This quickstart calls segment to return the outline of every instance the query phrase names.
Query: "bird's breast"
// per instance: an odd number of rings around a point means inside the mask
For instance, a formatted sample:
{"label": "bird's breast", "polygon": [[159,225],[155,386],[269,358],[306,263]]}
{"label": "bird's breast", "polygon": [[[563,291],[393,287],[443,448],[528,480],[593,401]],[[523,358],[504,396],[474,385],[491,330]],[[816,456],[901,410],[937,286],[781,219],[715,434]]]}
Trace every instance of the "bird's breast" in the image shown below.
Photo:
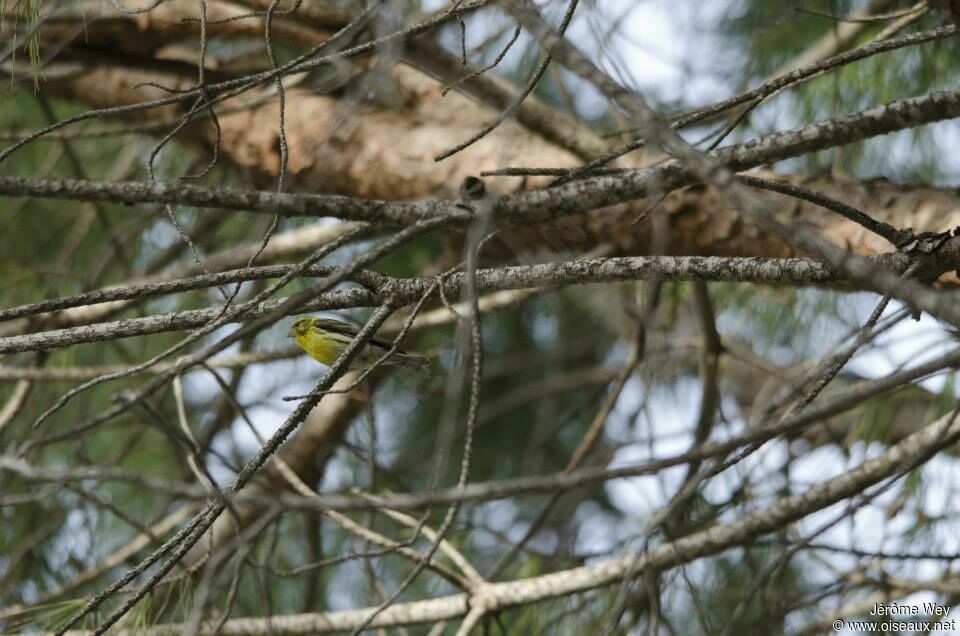
{"label": "bird's breast", "polygon": [[329,367],[338,358],[339,352],[336,347],[329,339],[307,335],[297,335],[296,340],[309,356]]}

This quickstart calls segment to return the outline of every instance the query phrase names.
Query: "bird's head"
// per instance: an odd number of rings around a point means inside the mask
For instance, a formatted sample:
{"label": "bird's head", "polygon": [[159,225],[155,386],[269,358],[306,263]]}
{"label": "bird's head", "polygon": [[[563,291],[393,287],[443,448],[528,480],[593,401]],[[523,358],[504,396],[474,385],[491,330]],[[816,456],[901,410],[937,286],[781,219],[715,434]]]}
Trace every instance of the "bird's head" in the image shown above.
{"label": "bird's head", "polygon": [[291,326],[288,337],[297,337],[306,335],[312,326],[315,319],[310,317],[303,317],[296,320]]}

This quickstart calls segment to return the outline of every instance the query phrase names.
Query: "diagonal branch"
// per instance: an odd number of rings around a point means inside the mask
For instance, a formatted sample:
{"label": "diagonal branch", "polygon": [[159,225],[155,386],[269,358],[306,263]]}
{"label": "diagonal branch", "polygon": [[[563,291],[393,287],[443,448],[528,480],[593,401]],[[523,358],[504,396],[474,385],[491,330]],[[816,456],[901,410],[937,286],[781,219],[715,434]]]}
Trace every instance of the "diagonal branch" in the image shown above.
{"label": "diagonal branch", "polygon": [[[328,633],[351,629],[364,624],[371,628],[417,624],[461,617],[478,607],[488,613],[512,607],[522,606],[586,591],[618,582],[629,573],[635,576],[667,570],[748,542],[757,536],[769,533],[863,491],[912,463],[926,461],[939,450],[957,441],[960,436],[960,421],[951,412],[856,468],[810,488],[803,493],[785,498],[730,523],[719,524],[658,547],[640,555],[622,555],[589,565],[516,581],[484,584],[473,595],[460,594],[391,606],[381,611],[371,620],[372,608],[313,614],[237,619],[225,622],[218,633],[225,635],[259,633],[269,629],[288,634]],[[178,625],[164,625],[145,631],[151,636],[180,633]]]}

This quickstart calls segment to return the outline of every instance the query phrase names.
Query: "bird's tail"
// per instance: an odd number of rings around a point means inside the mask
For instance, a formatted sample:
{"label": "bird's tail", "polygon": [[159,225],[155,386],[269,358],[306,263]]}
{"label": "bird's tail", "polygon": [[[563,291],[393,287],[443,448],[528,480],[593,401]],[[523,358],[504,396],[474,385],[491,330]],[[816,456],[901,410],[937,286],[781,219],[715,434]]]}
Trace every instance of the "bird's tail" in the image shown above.
{"label": "bird's tail", "polygon": [[398,366],[415,371],[426,372],[429,367],[430,362],[428,358],[421,356],[403,353],[396,353],[390,357],[390,361]]}

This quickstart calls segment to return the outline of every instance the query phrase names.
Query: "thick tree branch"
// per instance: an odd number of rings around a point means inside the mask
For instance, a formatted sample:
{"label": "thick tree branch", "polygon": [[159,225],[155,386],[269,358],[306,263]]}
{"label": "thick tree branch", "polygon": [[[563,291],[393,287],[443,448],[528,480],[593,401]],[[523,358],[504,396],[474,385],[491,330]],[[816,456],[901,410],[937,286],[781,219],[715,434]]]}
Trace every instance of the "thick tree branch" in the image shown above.
{"label": "thick tree branch", "polygon": [[[91,201],[109,201],[127,203],[162,203],[293,216],[326,216],[393,225],[408,225],[423,219],[441,217],[458,226],[469,222],[473,215],[451,201],[388,202],[336,195],[294,194],[204,187],[181,184],[152,184],[136,182],[97,182],[16,177],[0,177],[0,195]],[[703,155],[709,162],[735,172],[917,126],[960,116],[960,91],[944,91],[892,102],[853,114],[822,121],[789,131],[775,133]],[[652,168],[625,170],[621,173],[591,177],[556,187],[499,197],[494,209],[498,218],[521,224],[538,222],[670,191],[698,182],[694,172],[679,161],[673,160]]]}
{"label": "thick tree branch", "polygon": [[[638,280],[705,281],[743,282],[778,285],[844,285],[844,280],[819,261],[808,259],[782,259],[660,256],[588,259],[524,266],[516,266],[479,270],[477,274],[478,291],[485,293],[497,291]],[[0,338],[0,354],[49,349],[84,343],[201,327],[220,314],[219,308],[175,312]],[[377,289],[358,288],[329,292],[317,296],[299,306],[298,313],[326,310],[376,306],[389,298],[399,306],[414,303],[436,282],[436,278],[389,279],[370,273],[361,273],[358,278],[381,283]],[[287,274],[291,269],[285,265],[202,276],[186,280],[102,292],[136,297],[140,294],[152,295],[158,289],[177,289],[182,285],[196,286],[223,280],[234,281]],[[876,266],[901,271],[910,265],[912,258],[904,254],[894,252],[869,258]],[[251,320],[275,310],[287,300],[277,299],[252,306],[231,318],[240,321]],[[465,282],[464,274],[453,274],[443,279],[444,293],[453,296],[461,293]],[[957,267],[960,257],[951,255],[960,249],[960,239],[955,250],[945,249],[936,263],[944,270]],[[321,267],[316,273],[328,271]]]}

